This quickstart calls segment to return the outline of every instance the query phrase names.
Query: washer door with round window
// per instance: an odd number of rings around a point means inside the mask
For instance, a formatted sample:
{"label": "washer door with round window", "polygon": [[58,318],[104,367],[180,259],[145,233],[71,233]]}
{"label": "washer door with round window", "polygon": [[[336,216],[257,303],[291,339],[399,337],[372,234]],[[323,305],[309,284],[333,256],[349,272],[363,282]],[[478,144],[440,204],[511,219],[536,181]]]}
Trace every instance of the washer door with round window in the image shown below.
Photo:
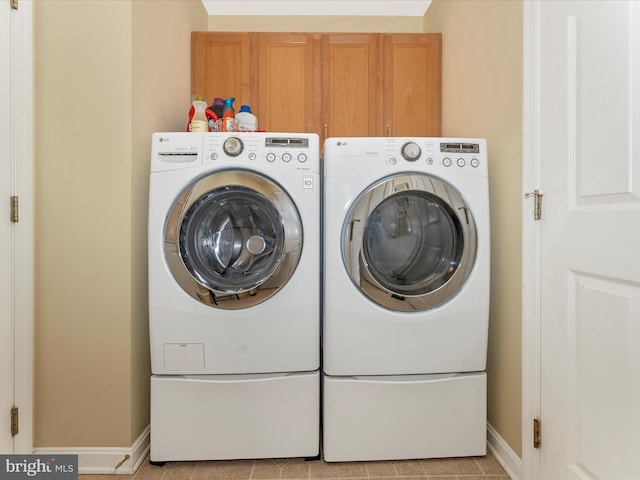
{"label": "washer door with round window", "polygon": [[421,173],[405,173],[383,179],[367,189],[356,199],[348,213],[342,231],[342,249],[345,266],[352,281],[367,298],[383,307],[396,311],[425,311],[446,303],[462,289],[474,265],[477,248],[477,232],[472,212],[456,188],[441,179]]}
{"label": "washer door with round window", "polygon": [[302,251],[303,235],[300,215],[293,201],[284,189],[273,180],[254,172],[241,170],[216,171],[194,181],[178,198],[169,212],[164,231],[164,251],[166,261],[173,276],[183,290],[196,300],[213,308],[238,309],[250,307],[265,301],[277,293],[288,281],[296,268]]}

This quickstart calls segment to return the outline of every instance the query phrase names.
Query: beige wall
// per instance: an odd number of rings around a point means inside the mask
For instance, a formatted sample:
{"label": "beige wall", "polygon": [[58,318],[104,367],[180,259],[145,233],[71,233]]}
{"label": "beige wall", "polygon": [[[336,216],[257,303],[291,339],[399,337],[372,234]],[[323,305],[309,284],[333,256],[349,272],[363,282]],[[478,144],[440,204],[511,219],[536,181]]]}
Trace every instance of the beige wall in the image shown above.
{"label": "beige wall", "polygon": [[200,0],[180,0],[146,1],[132,0],[133,10],[133,83],[132,116],[133,135],[132,152],[132,231],[131,246],[134,263],[133,282],[136,288],[132,304],[132,317],[138,320],[132,323],[132,352],[144,352],[144,355],[133,355],[131,383],[133,390],[139,400],[136,404],[132,420],[135,431],[139,432],[149,424],[149,377],[150,371],[148,325],[147,270],[147,234],[149,167],[151,143],[151,134],[155,131],[183,131],[186,126],[191,99],[191,31],[206,29],[207,14]]}
{"label": "beige wall", "polygon": [[207,15],[200,1],[141,2],[126,0],[116,2],[44,0],[34,2],[35,188],[35,316],[34,447],[129,447],[149,422],[149,375],[146,290],[146,231],[149,142],[151,130],[182,130],[190,100],[190,31],[206,29]]}
{"label": "beige wall", "polygon": [[518,0],[435,0],[425,15],[425,32],[443,32],[443,136],[478,136],[488,138],[492,246],[491,251],[491,302],[488,365],[488,420],[516,453],[521,456],[521,234],[522,116],[522,2]]}

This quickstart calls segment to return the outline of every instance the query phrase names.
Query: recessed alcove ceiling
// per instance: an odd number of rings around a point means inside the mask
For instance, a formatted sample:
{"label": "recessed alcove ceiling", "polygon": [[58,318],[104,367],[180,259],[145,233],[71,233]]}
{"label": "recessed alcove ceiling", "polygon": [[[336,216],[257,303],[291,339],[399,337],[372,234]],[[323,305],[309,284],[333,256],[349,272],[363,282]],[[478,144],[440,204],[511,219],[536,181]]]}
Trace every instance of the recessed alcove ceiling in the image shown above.
{"label": "recessed alcove ceiling", "polygon": [[281,16],[289,15],[296,16],[320,15],[337,16],[345,15],[352,16],[398,16],[423,17],[432,0],[280,0],[276,1],[266,0],[201,0],[209,15],[253,15],[266,16],[270,15]]}

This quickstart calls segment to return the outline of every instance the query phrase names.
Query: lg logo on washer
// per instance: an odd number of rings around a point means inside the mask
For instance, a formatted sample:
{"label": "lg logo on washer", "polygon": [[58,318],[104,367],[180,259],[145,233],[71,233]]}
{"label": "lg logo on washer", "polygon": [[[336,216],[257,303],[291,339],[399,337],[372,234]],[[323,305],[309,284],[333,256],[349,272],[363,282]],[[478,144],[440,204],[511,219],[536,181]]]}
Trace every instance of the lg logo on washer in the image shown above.
{"label": "lg logo on washer", "polygon": [[337,144],[338,147],[345,146],[349,145],[348,144],[347,142],[343,141],[338,141]]}

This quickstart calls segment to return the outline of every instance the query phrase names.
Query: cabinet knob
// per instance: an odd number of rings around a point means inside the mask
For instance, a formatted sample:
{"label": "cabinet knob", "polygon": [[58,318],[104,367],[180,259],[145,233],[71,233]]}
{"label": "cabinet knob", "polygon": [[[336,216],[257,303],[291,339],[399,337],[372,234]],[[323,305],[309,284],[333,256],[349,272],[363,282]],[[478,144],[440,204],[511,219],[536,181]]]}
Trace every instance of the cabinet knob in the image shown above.
{"label": "cabinet knob", "polygon": [[391,126],[390,122],[387,126],[387,133],[388,137],[389,137],[393,136],[391,134]]}
{"label": "cabinet knob", "polygon": [[311,133],[311,124],[307,124],[307,133]]}
{"label": "cabinet knob", "polygon": [[324,124],[324,138],[326,141],[328,130],[328,125],[326,124]]}

